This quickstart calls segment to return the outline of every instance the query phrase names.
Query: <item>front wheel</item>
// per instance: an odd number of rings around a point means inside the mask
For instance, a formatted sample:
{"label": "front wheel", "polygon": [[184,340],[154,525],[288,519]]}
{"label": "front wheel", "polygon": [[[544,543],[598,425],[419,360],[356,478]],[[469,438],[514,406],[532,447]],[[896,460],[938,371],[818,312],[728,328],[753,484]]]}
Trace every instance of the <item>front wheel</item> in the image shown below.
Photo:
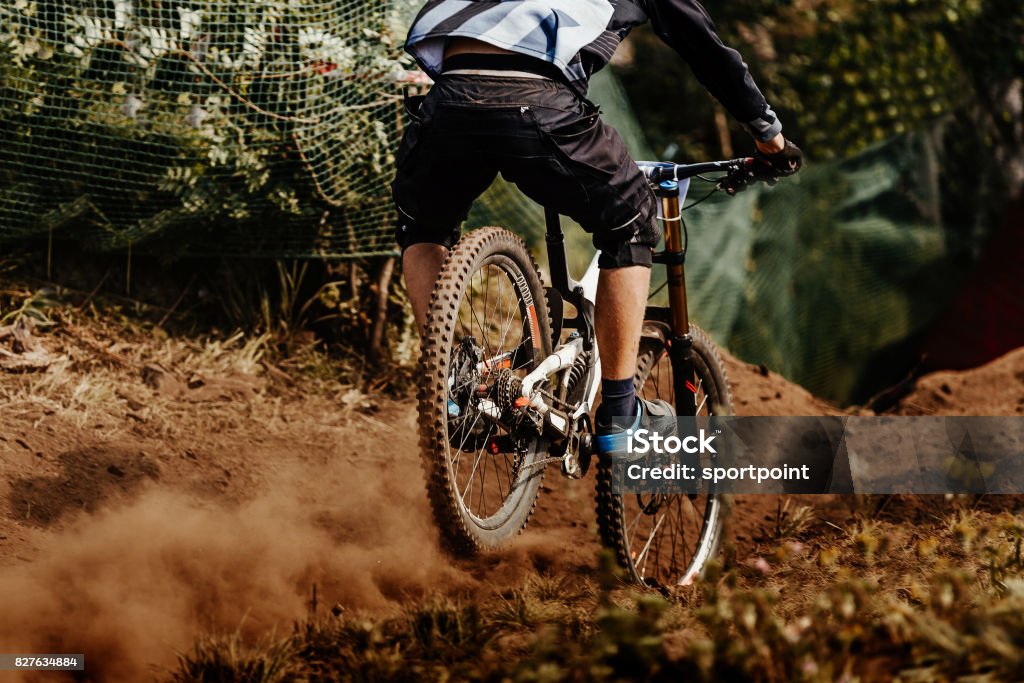
{"label": "front wheel", "polygon": [[419,432],[429,499],[444,542],[455,552],[496,548],[519,532],[527,523],[538,495],[547,445],[541,437],[510,426],[499,406],[514,400],[519,381],[551,353],[551,335],[547,303],[538,271],[521,239],[506,230],[492,227],[476,230],[459,241],[446,260],[435,287],[422,346],[419,404]]}
{"label": "front wheel", "polygon": [[[615,552],[619,563],[635,582],[653,586],[688,585],[700,576],[708,560],[716,553],[724,523],[724,502],[722,496],[706,490],[696,494],[637,494],[617,495],[612,492],[612,470],[610,461],[603,460],[598,464],[597,487],[598,520],[603,544]],[[697,388],[696,402],[698,415],[727,415],[732,413],[732,400],[724,367],[717,350],[706,333],[691,324],[694,377],[690,379]],[[662,399],[675,407],[676,403],[671,358],[664,342],[645,338],[641,344],[634,381],[638,395],[647,400]]]}

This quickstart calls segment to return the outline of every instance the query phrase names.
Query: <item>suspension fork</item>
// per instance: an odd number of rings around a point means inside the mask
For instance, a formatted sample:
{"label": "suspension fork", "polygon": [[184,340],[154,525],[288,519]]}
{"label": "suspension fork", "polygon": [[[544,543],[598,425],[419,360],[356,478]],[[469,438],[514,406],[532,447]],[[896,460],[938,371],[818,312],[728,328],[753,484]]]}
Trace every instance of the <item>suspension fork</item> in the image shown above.
{"label": "suspension fork", "polygon": [[668,346],[672,366],[676,413],[681,416],[694,416],[696,412],[696,388],[694,381],[693,341],[690,332],[685,273],[686,245],[682,228],[679,183],[675,181],[664,181],[655,188],[655,195],[660,200],[665,237],[665,250],[654,255],[654,261],[667,267],[667,285],[670,307],[671,336]]}

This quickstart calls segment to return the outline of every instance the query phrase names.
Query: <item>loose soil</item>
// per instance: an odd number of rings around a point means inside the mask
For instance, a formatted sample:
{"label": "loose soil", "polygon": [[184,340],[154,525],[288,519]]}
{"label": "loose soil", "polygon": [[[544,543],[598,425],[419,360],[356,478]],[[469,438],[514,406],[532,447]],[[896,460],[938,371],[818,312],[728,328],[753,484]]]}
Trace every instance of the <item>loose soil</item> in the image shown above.
{"label": "loose soil", "polygon": [[[463,598],[494,593],[535,573],[593,574],[600,549],[593,508],[593,479],[570,482],[549,471],[532,524],[508,549],[478,558],[451,557],[439,549],[422,482],[415,429],[416,405],[411,399],[393,400],[313,377],[309,368],[276,367],[260,359],[261,340],[199,343],[114,324],[71,317],[48,332],[35,331],[46,368],[0,373],[0,578],[5,597],[4,619],[0,620],[0,650],[102,653],[105,680],[137,680],[163,675],[201,631],[236,631],[258,636],[317,610],[395,614],[411,601],[435,592]],[[924,377],[897,410],[902,414],[1020,414],[1024,405],[1024,348],[979,369]],[[821,415],[841,412],[765,368],[744,363],[724,354],[739,415]],[[777,497],[749,496],[736,500],[729,551],[740,561],[754,557],[786,511]],[[794,500],[786,505],[813,504],[819,521],[845,524],[858,504],[834,495]],[[921,511],[918,501],[881,502],[876,511],[910,521]]]}

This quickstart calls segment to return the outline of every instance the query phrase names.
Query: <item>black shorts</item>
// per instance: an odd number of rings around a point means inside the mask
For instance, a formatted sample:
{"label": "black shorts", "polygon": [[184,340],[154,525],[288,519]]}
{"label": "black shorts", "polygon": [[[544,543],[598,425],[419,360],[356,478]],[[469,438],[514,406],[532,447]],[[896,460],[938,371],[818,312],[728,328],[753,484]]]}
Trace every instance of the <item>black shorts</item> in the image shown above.
{"label": "black shorts", "polygon": [[473,201],[489,187],[499,173],[535,201],[575,220],[593,236],[593,243],[602,253],[599,262],[602,269],[651,264],[653,250],[662,237],[655,199],[643,174],[632,160],[618,133],[600,119],[598,109],[561,82],[539,79],[449,74],[440,78],[425,98],[411,98],[407,107],[411,118],[396,156],[396,176],[391,186],[400,217],[396,238],[403,249],[418,242],[454,246]]}

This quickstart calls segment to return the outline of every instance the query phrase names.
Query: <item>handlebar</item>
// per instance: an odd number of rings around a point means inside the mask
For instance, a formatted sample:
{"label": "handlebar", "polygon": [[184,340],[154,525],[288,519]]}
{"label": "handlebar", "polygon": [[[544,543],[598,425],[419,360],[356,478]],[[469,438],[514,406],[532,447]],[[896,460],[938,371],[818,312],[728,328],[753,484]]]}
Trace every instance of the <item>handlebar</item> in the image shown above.
{"label": "handlebar", "polygon": [[738,193],[754,182],[760,181],[773,186],[778,180],[777,174],[768,166],[758,164],[753,157],[735,158],[737,159],[687,164],[676,164],[669,162],[636,162],[640,169],[653,185],[666,181],[680,181],[707,173],[722,172],[726,174],[718,179],[718,188],[724,190],[731,195]]}

